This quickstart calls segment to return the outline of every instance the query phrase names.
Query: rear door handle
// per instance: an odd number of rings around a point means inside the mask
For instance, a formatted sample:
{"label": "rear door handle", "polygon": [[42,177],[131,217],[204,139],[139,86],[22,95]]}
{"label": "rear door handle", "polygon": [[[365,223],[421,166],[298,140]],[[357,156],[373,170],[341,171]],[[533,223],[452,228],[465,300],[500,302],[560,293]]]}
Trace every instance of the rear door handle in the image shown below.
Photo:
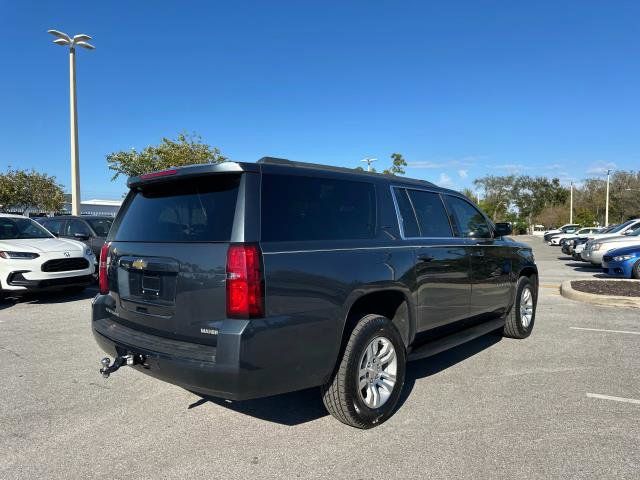
{"label": "rear door handle", "polygon": [[427,254],[420,254],[422,255],[418,255],[418,260],[421,262],[429,262],[435,259],[434,258],[434,257]]}

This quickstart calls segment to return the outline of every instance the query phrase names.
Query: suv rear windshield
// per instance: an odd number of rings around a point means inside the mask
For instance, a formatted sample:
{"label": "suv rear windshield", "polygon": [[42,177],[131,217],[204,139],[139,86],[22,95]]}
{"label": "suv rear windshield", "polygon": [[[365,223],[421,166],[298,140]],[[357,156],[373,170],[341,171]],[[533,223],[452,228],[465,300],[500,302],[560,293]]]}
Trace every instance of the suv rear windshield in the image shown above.
{"label": "suv rear windshield", "polygon": [[364,239],[374,237],[376,224],[375,189],[372,183],[334,179],[330,178],[266,174],[262,178],[262,241],[294,241]]}
{"label": "suv rear windshield", "polygon": [[213,175],[192,179],[145,185],[142,190],[131,193],[113,226],[115,241],[149,242],[196,242],[229,241],[231,236],[240,179],[240,175]]}

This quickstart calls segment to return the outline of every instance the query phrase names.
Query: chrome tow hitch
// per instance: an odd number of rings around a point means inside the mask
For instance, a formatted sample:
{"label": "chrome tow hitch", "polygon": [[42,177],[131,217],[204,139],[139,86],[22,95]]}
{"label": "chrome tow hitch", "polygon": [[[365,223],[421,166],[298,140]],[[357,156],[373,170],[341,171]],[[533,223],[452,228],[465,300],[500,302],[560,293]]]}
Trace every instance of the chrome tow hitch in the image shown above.
{"label": "chrome tow hitch", "polygon": [[132,366],[138,364],[144,364],[145,358],[143,355],[135,354],[129,354],[125,355],[117,356],[111,364],[111,358],[106,357],[101,360],[102,367],[100,370],[101,375],[105,378],[109,378],[110,374],[116,371],[123,366]]}

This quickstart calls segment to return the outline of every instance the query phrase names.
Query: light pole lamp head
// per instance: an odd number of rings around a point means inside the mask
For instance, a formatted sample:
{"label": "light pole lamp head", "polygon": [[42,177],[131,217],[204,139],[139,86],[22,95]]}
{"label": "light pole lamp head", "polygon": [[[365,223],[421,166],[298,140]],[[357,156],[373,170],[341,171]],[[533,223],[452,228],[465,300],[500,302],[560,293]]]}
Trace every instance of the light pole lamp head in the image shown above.
{"label": "light pole lamp head", "polygon": [[91,50],[95,49],[95,46],[91,45],[87,41],[93,39],[88,35],[84,34],[80,34],[76,35],[72,38],[66,33],[51,29],[47,31],[57,38],[52,42],[58,45],[62,45],[69,46],[73,50],[76,45],[82,47],[86,49]]}

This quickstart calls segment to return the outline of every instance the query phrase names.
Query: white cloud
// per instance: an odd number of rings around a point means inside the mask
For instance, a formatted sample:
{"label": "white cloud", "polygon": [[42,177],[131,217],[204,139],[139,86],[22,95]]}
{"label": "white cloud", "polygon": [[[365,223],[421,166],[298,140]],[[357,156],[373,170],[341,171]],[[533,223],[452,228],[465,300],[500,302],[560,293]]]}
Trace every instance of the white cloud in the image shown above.
{"label": "white cloud", "polygon": [[511,163],[507,163],[509,164],[493,165],[492,168],[501,170],[505,170],[510,174],[518,174],[525,170],[531,167],[521,164]]}
{"label": "white cloud", "polygon": [[463,179],[468,177],[468,170],[466,169],[459,169],[458,172],[458,176],[459,174],[460,178],[464,178]]}
{"label": "white cloud", "polygon": [[600,161],[594,163],[590,165],[586,172],[588,174],[605,175],[608,169],[615,169],[617,165],[613,162],[606,162]]}
{"label": "white cloud", "polygon": [[439,176],[437,183],[439,186],[447,188],[452,188],[453,186],[453,182],[450,176],[444,172],[441,172]]}
{"label": "white cloud", "polygon": [[438,161],[426,160],[408,161],[408,167],[412,168],[433,169],[459,167],[468,167],[473,165],[487,156],[475,155],[469,155],[460,158],[440,159],[436,160]]}

